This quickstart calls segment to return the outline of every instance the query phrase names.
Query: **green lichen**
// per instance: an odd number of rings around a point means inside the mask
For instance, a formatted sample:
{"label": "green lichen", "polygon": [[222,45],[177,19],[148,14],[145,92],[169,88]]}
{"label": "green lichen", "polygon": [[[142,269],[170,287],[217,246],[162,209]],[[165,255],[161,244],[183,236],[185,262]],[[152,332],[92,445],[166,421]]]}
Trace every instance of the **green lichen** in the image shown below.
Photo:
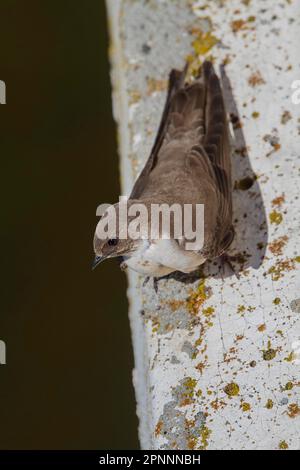
{"label": "green lichen", "polygon": [[263,358],[265,361],[269,361],[275,358],[276,354],[276,350],[275,350],[271,348],[265,351],[263,351]]}
{"label": "green lichen", "polygon": [[291,352],[288,356],[283,359],[287,362],[291,362],[295,359],[295,355],[294,352]]}

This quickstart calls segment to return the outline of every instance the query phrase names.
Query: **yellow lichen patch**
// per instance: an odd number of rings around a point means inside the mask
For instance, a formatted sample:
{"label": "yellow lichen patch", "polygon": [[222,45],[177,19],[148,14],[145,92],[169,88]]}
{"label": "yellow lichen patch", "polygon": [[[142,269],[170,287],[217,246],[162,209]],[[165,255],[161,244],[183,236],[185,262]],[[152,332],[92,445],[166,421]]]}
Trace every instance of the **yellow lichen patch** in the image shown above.
{"label": "yellow lichen patch", "polygon": [[155,435],[156,437],[161,433],[163,425],[163,423],[161,420],[159,421],[158,422],[155,429]]}
{"label": "yellow lichen patch", "polygon": [[273,210],[269,215],[270,222],[273,224],[279,225],[282,222],[283,218],[282,214],[275,210]]}
{"label": "yellow lichen patch", "polygon": [[286,441],[282,440],[281,442],[280,440],[279,447],[278,445],[279,449],[284,450],[288,449],[288,443],[287,445]]}
{"label": "yellow lichen patch", "polygon": [[300,415],[300,409],[298,405],[299,404],[293,403],[288,406],[288,411],[287,413],[290,418],[294,418]]}
{"label": "yellow lichen patch", "polygon": [[191,313],[195,315],[198,313],[199,309],[203,303],[207,300],[208,296],[208,292],[205,286],[205,281],[203,280],[202,279],[196,291],[192,292],[190,296],[188,297],[187,302],[187,307],[190,312]]}
{"label": "yellow lichen patch", "polygon": [[278,305],[281,303],[281,299],[278,297],[277,297],[273,300],[273,304]]}
{"label": "yellow lichen patch", "polygon": [[218,38],[213,35],[210,31],[206,32],[201,31],[200,28],[197,32],[197,36],[193,42],[192,43],[193,48],[196,55],[204,55],[209,51],[211,50],[213,46],[217,44],[219,42]]}
{"label": "yellow lichen patch", "polygon": [[272,205],[275,207],[281,207],[282,205],[285,201],[285,196],[283,193],[282,195],[277,197],[272,200]]}
{"label": "yellow lichen patch", "polygon": [[171,311],[173,311],[173,312],[177,310],[181,307],[185,305],[185,301],[183,300],[177,300],[173,299],[175,300],[168,300],[164,302],[169,308],[170,306]]}
{"label": "yellow lichen patch", "polygon": [[240,408],[241,406],[242,411],[245,412],[250,410],[251,409],[251,405],[250,404],[246,402],[242,402]]}
{"label": "yellow lichen patch", "polygon": [[221,409],[225,407],[226,405],[226,403],[224,401],[220,400],[217,398],[215,400],[210,403],[211,407],[215,410],[217,410],[221,408]]}
{"label": "yellow lichen patch", "polygon": [[260,113],[256,111],[255,110],[252,114],[252,116],[255,120],[256,119],[259,117]]}
{"label": "yellow lichen patch", "polygon": [[243,313],[245,310],[245,306],[241,305],[239,305],[237,309],[237,313]]}
{"label": "yellow lichen patch", "polygon": [[251,87],[255,87],[260,85],[265,84],[265,81],[262,76],[260,72],[259,71],[255,71],[257,72],[252,73],[248,79],[248,83]]}
{"label": "yellow lichen patch", "polygon": [[288,240],[288,238],[287,236],[283,236],[275,240],[269,244],[269,250],[272,251],[270,252],[276,256],[278,256],[282,255],[283,251],[283,249],[285,246]]}
{"label": "yellow lichen patch", "polygon": [[284,388],[286,390],[292,390],[293,386],[293,383],[291,382],[287,382]]}
{"label": "yellow lichen patch", "polygon": [[182,383],[182,385],[179,394],[179,406],[185,406],[193,403],[194,399],[194,389],[197,383],[197,380],[190,377],[187,377]]}
{"label": "yellow lichen patch", "polygon": [[215,309],[212,307],[208,307],[204,309],[203,308],[202,312],[204,316],[209,317],[215,312]]}
{"label": "yellow lichen patch", "polygon": [[160,324],[160,323],[158,319],[158,317],[153,317],[152,320],[152,332],[155,333],[159,330]]}
{"label": "yellow lichen patch", "polygon": [[200,450],[203,450],[207,448],[208,444],[208,440],[211,434],[211,430],[206,426],[204,426],[201,431],[200,434],[200,442],[201,440]]}
{"label": "yellow lichen patch", "polygon": [[245,30],[247,28],[247,24],[245,20],[241,19],[237,19],[237,20],[232,21],[230,25],[233,32],[236,33],[241,30]]}
{"label": "yellow lichen patch", "polygon": [[274,404],[273,403],[272,399],[268,399],[266,403],[265,408],[270,409],[272,409]]}
{"label": "yellow lichen patch", "polygon": [[197,383],[197,380],[190,377],[189,377],[185,379],[183,383],[184,387],[191,391],[192,392],[195,387]]}
{"label": "yellow lichen patch", "polygon": [[235,383],[234,382],[227,384],[224,388],[224,392],[229,396],[235,396],[239,394],[239,386]]}
{"label": "yellow lichen patch", "polygon": [[129,94],[129,105],[131,105],[137,103],[141,98],[141,93],[139,91],[135,90],[130,90],[128,94]]}
{"label": "yellow lichen patch", "polygon": [[202,62],[199,58],[198,56],[191,55],[187,55],[189,56],[186,56],[186,61],[188,64],[188,70],[187,75],[189,76],[196,77],[198,76],[199,70],[202,64]]}
{"label": "yellow lichen patch", "polygon": [[152,78],[148,78],[147,83],[147,94],[150,95],[155,92],[159,92],[165,90],[167,86],[167,81],[165,80],[159,80]]}
{"label": "yellow lichen patch", "polygon": [[277,260],[276,264],[269,268],[268,272],[271,276],[273,281],[276,281],[283,277],[285,271],[286,272],[295,269],[294,259],[286,259],[288,260],[278,261]]}
{"label": "yellow lichen patch", "polygon": [[189,450],[194,450],[196,447],[197,439],[195,438],[190,438],[188,441],[187,446]]}
{"label": "yellow lichen patch", "polygon": [[294,259],[294,261],[297,261],[295,262],[300,263],[300,256],[296,256]]}

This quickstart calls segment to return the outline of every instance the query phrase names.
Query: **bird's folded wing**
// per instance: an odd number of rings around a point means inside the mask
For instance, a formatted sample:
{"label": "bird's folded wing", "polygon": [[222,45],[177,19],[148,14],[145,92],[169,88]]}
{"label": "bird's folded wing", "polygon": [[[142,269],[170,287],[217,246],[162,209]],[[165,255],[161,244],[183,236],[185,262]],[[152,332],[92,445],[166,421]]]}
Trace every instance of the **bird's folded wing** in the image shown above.
{"label": "bird's folded wing", "polygon": [[179,71],[174,69],[170,72],[168,89],[167,96],[161,120],[158,130],[156,138],[149,157],[143,169],[135,183],[130,196],[131,199],[138,199],[143,191],[145,187],[149,174],[153,168],[159,151],[165,136],[168,125],[168,117],[170,110],[171,103],[175,94],[184,84],[187,69],[187,65],[182,71]]}

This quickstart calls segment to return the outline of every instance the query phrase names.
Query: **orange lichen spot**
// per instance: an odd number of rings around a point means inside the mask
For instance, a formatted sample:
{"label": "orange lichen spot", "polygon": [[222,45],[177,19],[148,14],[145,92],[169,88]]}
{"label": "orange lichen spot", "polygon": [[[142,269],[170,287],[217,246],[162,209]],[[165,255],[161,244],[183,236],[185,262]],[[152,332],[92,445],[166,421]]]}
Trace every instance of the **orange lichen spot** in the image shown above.
{"label": "orange lichen spot", "polygon": [[200,362],[200,364],[199,362],[195,368],[200,371],[201,375],[202,375],[204,369],[206,364],[204,362]]}
{"label": "orange lichen spot", "polygon": [[152,78],[148,78],[147,83],[147,94],[150,95],[155,92],[159,92],[165,90],[167,86],[167,81],[165,80],[159,80]]}
{"label": "orange lichen spot", "polygon": [[282,205],[285,201],[285,194],[281,194],[283,195],[277,197],[272,200],[272,205],[276,207],[281,207]]}
{"label": "orange lichen spot", "polygon": [[257,329],[259,332],[262,332],[266,330],[266,324],[262,324],[258,326]]}
{"label": "orange lichen spot", "polygon": [[170,307],[171,311],[173,312],[177,310],[184,305],[185,305],[185,301],[183,300],[178,300],[172,299],[174,300],[169,300],[165,301],[165,304]]}
{"label": "orange lichen spot", "polygon": [[227,405],[226,404],[224,401],[220,400],[217,398],[215,400],[210,403],[211,407],[215,410],[218,410],[219,408],[223,408]]}
{"label": "orange lichen spot", "polygon": [[159,421],[158,422],[155,429],[155,434],[156,438],[159,434],[161,434],[162,429],[163,425],[163,423],[161,420]]}
{"label": "orange lichen spot", "polygon": [[255,71],[257,72],[252,73],[248,79],[248,82],[251,87],[255,87],[260,85],[265,84],[265,81],[262,76],[260,72],[259,71]]}
{"label": "orange lichen spot", "polygon": [[276,281],[283,277],[285,271],[286,272],[295,269],[295,266],[294,259],[285,259],[287,260],[279,261],[268,270],[268,274],[270,274],[272,278],[273,281]]}
{"label": "orange lichen spot", "polygon": [[297,403],[293,403],[288,406],[288,411],[287,413],[290,418],[294,418],[300,415],[300,409]]}
{"label": "orange lichen spot", "polygon": [[180,407],[183,407],[189,405],[193,403],[193,400],[190,398],[184,398],[184,400],[183,398],[179,404]]}
{"label": "orange lichen spot", "polygon": [[285,246],[288,240],[288,238],[287,236],[283,236],[275,240],[269,244],[269,250],[272,251],[270,252],[276,256],[278,256],[282,255],[283,251],[283,249]]}
{"label": "orange lichen spot", "polygon": [[189,450],[194,450],[196,447],[197,439],[195,438],[190,438],[188,441],[187,446]]}
{"label": "orange lichen spot", "polygon": [[231,28],[234,33],[237,33],[238,31],[246,29],[247,25],[245,20],[241,19],[238,19],[231,22]]}

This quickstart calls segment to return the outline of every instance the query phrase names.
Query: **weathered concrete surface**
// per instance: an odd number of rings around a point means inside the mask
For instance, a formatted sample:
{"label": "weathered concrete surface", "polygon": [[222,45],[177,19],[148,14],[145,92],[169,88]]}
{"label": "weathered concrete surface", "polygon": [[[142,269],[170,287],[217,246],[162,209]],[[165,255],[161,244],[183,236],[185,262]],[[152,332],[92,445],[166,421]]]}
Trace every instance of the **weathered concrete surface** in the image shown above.
{"label": "weathered concrete surface", "polygon": [[224,83],[228,109],[232,114],[236,150],[233,156],[235,225],[237,234],[231,253],[240,255],[234,269],[240,273],[240,280],[227,269],[211,264],[193,277],[176,277],[159,282],[158,293],[154,292],[152,280],[143,285],[144,278],[129,272],[130,319],[132,330],[135,359],[134,380],[140,424],[140,439],[142,448],[182,449],[300,449],[299,353],[300,345],[299,238],[299,195],[298,164],[300,152],[300,106],[292,103],[292,82],[300,77],[300,59],[297,46],[300,34],[300,0],[212,0],[208,1],[176,0],[107,0],[112,43],[111,51],[115,117],[118,123],[123,193],[128,194],[150,151],[163,107],[168,73],[172,67],[181,67],[189,59],[191,75],[205,57],[212,57],[217,67],[225,63]]}

